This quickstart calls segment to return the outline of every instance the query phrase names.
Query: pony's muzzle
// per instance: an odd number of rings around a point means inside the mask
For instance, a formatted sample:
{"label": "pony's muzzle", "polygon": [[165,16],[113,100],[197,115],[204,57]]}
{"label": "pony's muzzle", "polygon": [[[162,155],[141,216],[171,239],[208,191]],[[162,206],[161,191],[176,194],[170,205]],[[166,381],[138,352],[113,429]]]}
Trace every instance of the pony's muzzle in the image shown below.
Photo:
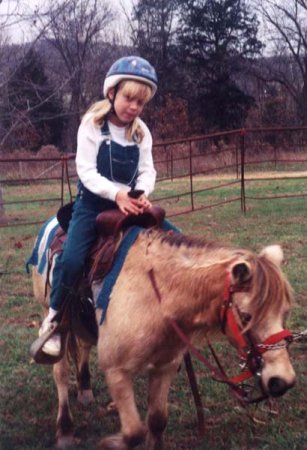
{"label": "pony's muzzle", "polygon": [[263,354],[264,365],[261,374],[261,381],[262,389],[267,396],[274,397],[278,397],[283,395],[295,385],[296,375],[290,360],[288,350],[284,348],[279,349],[274,347]]}
{"label": "pony's muzzle", "polygon": [[269,378],[268,382],[264,384],[262,380],[261,386],[262,384],[262,390],[270,397],[279,397],[283,395],[290,389],[295,385],[295,377],[290,380],[286,380],[283,378],[276,376]]}
{"label": "pony's muzzle", "polygon": [[277,376],[273,376],[268,380],[267,387],[265,390],[269,396],[274,397],[278,397],[283,395],[290,389],[294,386],[296,381],[294,377],[291,381],[286,381],[286,380],[282,378]]}

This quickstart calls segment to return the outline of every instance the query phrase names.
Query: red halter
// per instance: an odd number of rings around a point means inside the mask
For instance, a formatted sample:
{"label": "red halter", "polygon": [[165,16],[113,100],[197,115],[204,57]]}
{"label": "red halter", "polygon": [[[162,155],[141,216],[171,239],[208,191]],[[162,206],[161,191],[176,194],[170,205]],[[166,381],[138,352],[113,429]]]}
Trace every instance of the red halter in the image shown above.
{"label": "red halter", "polygon": [[[293,336],[290,330],[286,329],[269,336],[264,342],[257,344],[254,343],[249,333],[242,333],[242,329],[237,322],[233,309],[235,307],[240,318],[240,312],[233,301],[233,293],[242,291],[240,289],[236,290],[231,284],[230,275],[229,273],[225,283],[223,304],[221,310],[221,321],[223,334],[225,332],[226,324],[228,328],[237,350],[240,356],[244,361],[245,365],[245,369],[239,375],[229,379],[232,383],[237,384],[253,376],[253,375],[260,376],[263,365],[263,360],[261,355],[267,351],[287,347],[292,340]],[[284,343],[280,344],[281,341],[287,341]]]}

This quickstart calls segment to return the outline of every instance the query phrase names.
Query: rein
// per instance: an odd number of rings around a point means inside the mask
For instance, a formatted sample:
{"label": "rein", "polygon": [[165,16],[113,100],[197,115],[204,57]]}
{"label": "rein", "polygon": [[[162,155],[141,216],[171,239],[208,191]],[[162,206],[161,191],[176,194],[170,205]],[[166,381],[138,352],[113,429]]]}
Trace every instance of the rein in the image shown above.
{"label": "rein", "polygon": [[[226,377],[225,372],[221,368],[219,369],[212,364],[205,356],[200,353],[181,329],[175,320],[171,318],[168,318],[169,323],[172,327],[180,339],[187,347],[192,354],[210,370],[212,377],[217,381],[223,382],[229,385],[238,399],[244,401],[246,396],[242,388],[238,386]],[[148,273],[151,282],[159,302],[160,303],[162,302],[162,298],[159,290],[157,285],[153,269],[151,269]]]}
{"label": "rein", "polygon": [[[226,325],[228,327],[240,357],[244,362],[243,372],[236,376],[228,378],[219,360],[210,343],[208,343],[209,347],[217,365],[216,367],[203,355],[199,352],[174,319],[168,317],[168,322],[180,339],[192,354],[209,369],[214,380],[228,385],[238,400],[245,404],[260,402],[268,397],[266,393],[255,399],[249,399],[247,391],[239,384],[253,376],[260,377],[263,364],[262,354],[266,351],[287,347],[288,343],[293,339],[292,333],[288,330],[283,330],[270,336],[263,342],[259,344],[254,343],[249,333],[242,333],[242,329],[238,324],[233,310],[234,306],[240,318],[240,312],[233,301],[233,294],[236,292],[242,292],[243,290],[237,289],[230,283],[230,274],[228,274],[224,287],[223,304],[221,310],[221,327],[224,334],[225,334]],[[156,280],[153,269],[151,269],[148,274],[159,303],[163,301]],[[279,343],[285,339],[287,343]]]}

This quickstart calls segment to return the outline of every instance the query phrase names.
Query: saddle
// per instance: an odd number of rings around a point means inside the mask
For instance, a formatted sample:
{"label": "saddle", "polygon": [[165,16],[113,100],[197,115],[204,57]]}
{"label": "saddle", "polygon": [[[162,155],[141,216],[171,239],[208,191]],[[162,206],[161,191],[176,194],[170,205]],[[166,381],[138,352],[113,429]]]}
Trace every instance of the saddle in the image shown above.
{"label": "saddle", "polygon": [[[133,226],[138,226],[144,228],[161,227],[166,212],[161,207],[153,206],[140,215],[126,215],[118,209],[104,211],[97,216],[96,223],[99,237],[90,252],[86,265],[86,271],[79,283],[78,295],[68,295],[61,309],[55,317],[55,326],[50,332],[39,337],[31,346],[30,353],[35,362],[43,364],[53,364],[57,362],[63,357],[66,338],[69,331],[95,346],[98,336],[98,332],[93,302],[91,304],[91,285],[93,281],[102,280],[112,267],[118,246],[126,231]],[[46,288],[54,255],[62,252],[72,208],[71,204],[64,206],[64,213],[60,209],[57,215],[60,226],[50,244]],[[44,354],[41,350],[44,344],[56,331],[61,333],[62,350],[60,355],[56,357]],[[64,216],[64,222],[60,221]]]}
{"label": "saddle", "polygon": [[90,284],[94,281],[103,279],[111,268],[115,258],[116,250],[125,232],[132,226],[138,226],[145,229],[155,227],[161,227],[163,221],[165,217],[165,211],[161,207],[153,206],[140,215],[126,215],[117,209],[105,211],[99,214],[96,219],[96,225],[99,235],[99,239],[93,247],[89,256],[89,260],[87,265],[90,269],[88,276],[88,280]]}

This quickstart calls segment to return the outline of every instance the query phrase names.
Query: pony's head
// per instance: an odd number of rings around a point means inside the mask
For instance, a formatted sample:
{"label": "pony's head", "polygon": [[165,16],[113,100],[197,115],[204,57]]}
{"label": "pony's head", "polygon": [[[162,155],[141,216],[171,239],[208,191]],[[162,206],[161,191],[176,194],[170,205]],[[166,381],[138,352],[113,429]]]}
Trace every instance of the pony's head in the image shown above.
{"label": "pony's head", "polygon": [[154,270],[158,277],[161,290],[161,308],[164,317],[172,318],[182,327],[195,333],[193,340],[200,343],[204,334],[208,337],[212,333],[221,330],[226,334],[230,343],[235,346],[246,364],[242,374],[229,380],[236,386],[254,374],[259,380],[264,395],[277,397],[284,393],[295,384],[295,375],[288,353],[288,344],[292,337],[291,332],[285,328],[285,322],[292,303],[292,289],[281,269],[283,253],[279,246],[266,247],[259,255],[244,249],[222,246],[217,243],[204,241],[175,233],[173,234],[157,234],[150,242],[150,265],[154,263]]}
{"label": "pony's head", "polygon": [[255,375],[259,377],[262,389],[265,394],[274,397],[282,395],[295,384],[295,373],[291,364],[288,352],[288,344],[291,339],[291,333],[285,329],[285,323],[292,301],[292,290],[280,268],[283,257],[282,249],[278,246],[271,246],[265,248],[259,255],[247,254],[243,253],[228,265],[228,276],[225,288],[223,305],[221,315],[222,326],[230,341],[245,358],[248,369]]}

